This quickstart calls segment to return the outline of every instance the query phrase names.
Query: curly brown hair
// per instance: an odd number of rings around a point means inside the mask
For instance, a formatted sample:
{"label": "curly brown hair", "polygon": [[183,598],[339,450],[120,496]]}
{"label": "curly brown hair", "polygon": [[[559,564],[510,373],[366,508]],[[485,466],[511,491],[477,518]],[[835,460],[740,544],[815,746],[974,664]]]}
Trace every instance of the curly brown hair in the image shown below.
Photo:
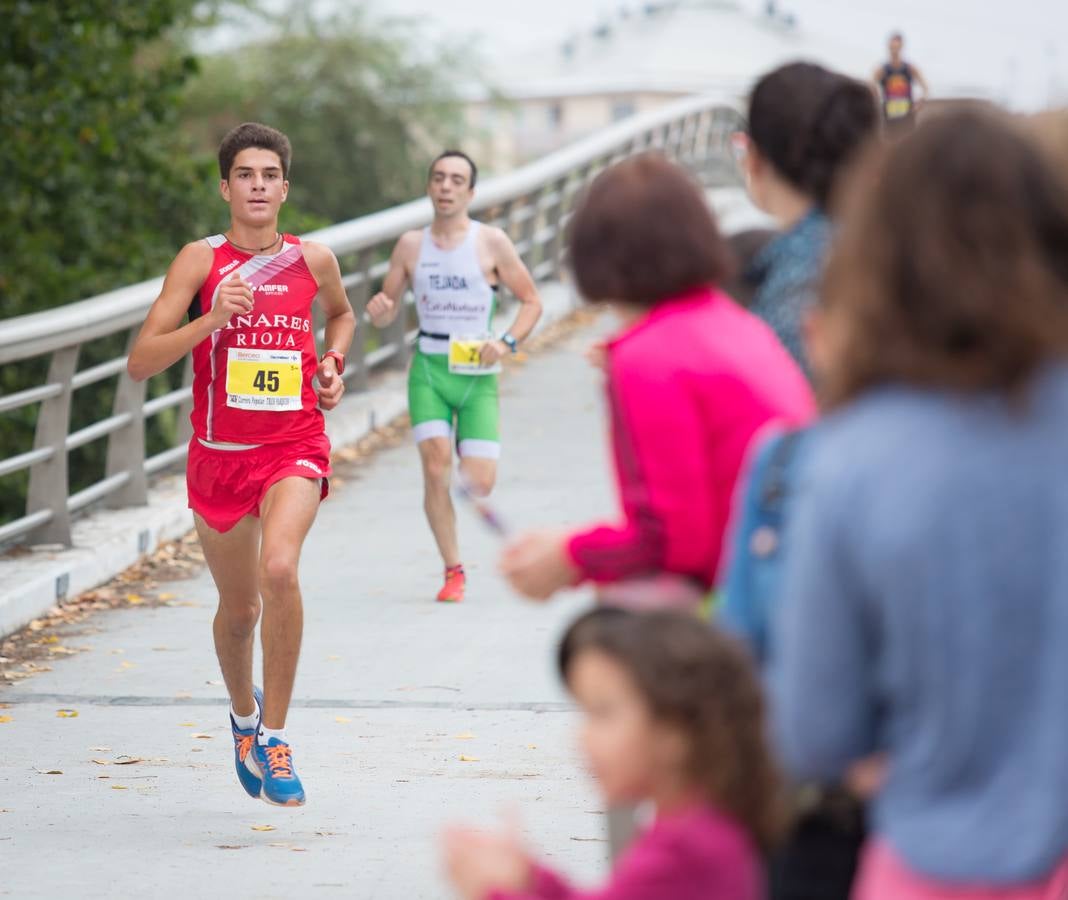
{"label": "curly brown hair", "polygon": [[284,178],[288,178],[292,155],[291,145],[287,135],[269,126],[254,122],[247,122],[235,127],[225,135],[220,144],[218,155],[220,175],[223,180],[229,180],[236,156],[242,151],[249,148],[259,148],[275,152],[279,157]]}
{"label": "curly brown hair", "polygon": [[783,784],[767,739],[764,695],[748,654],[741,645],[721,631],[680,612],[634,612],[601,607],[579,618],[567,631],[558,650],[558,667],[565,684],[575,659],[584,651],[597,649],[625,668],[656,719],[680,727],[690,738],[688,773],[710,802],[742,825],[759,848],[767,851],[779,838],[784,823]]}
{"label": "curly brown hair", "polygon": [[873,150],[852,177],[836,242],[825,275],[822,298],[826,362],[819,378],[823,405],[835,408],[877,384],[896,382],[966,391],[995,390],[1017,396],[1043,362],[1068,355],[1068,181],[1057,176],[1036,146],[1007,115],[986,109],[967,108],[934,116],[901,141]]}

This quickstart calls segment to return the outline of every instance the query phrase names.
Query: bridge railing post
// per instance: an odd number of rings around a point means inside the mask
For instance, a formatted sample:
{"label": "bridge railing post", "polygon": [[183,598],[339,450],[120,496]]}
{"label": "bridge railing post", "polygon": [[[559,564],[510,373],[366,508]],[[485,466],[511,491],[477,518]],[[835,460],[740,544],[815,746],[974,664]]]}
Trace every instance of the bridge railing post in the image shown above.
{"label": "bridge railing post", "polygon": [[79,345],[58,348],[52,353],[47,378],[49,384],[59,385],[61,389],[59,393],[41,402],[35,429],[34,450],[52,449],[51,456],[31,466],[27,498],[27,515],[47,511],[51,513],[50,519],[30,532],[29,541],[71,545],[70,517],[67,504],[69,488],[66,440],[69,428],[73,378],[80,349]]}
{"label": "bridge railing post", "polygon": [[[106,478],[126,472],[130,476],[123,486],[108,497],[107,505],[112,508],[147,504],[148,494],[148,483],[145,468],[145,433],[144,404],[146,395],[147,381],[134,381],[124,367],[119,374],[113,408],[113,416],[128,415],[128,423],[107,435]],[[139,332],[138,327],[130,330],[127,338],[126,355],[130,353]]]}
{"label": "bridge railing post", "polygon": [[[366,357],[367,330],[371,327],[366,315],[366,307],[372,295],[373,286],[371,272],[375,256],[373,248],[366,248],[357,254],[355,270],[362,275],[360,281],[348,290],[348,295],[356,317],[357,324],[355,340],[346,363],[346,369],[351,369],[352,374],[347,380],[354,390],[364,390],[368,387],[369,379]],[[405,311],[403,307],[398,313],[398,319],[405,319]]]}

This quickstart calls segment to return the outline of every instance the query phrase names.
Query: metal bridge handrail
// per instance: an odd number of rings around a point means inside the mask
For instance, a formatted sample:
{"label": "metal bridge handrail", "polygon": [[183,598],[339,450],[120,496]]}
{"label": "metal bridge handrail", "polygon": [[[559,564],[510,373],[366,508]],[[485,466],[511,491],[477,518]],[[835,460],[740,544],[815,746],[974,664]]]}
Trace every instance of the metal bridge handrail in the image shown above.
{"label": "metal bridge handrail", "polygon": [[[0,459],[0,477],[28,468],[30,476],[26,515],[0,526],[0,543],[17,538],[69,544],[71,513],[101,499],[116,507],[146,503],[148,476],[180,460],[190,433],[188,418],[192,369],[187,359],[182,388],[171,385],[150,400],[145,384],[131,381],[122,361],[164,281],[159,277],[46,311],[0,321],[0,366],[49,355],[46,383],[0,398],[0,414],[31,405],[39,406],[33,447]],[[579,191],[608,164],[643,150],[656,148],[688,168],[708,186],[734,180],[728,135],[742,122],[736,102],[721,95],[702,95],[683,99],[622,121],[512,172],[479,183],[471,212],[507,230],[536,279],[559,277],[562,269],[564,229]],[[390,246],[403,232],[430,223],[433,209],[425,198],[309,233],[304,238],[324,242],[340,259],[344,283],[357,313],[362,315],[374,284],[381,278]],[[407,366],[410,342],[409,324],[402,315],[392,326],[377,333],[377,346],[355,345],[344,378],[356,390],[366,388],[369,372],[380,367],[399,368]],[[67,451],[105,437],[108,445],[105,477],[72,496],[68,484]],[[72,433],[70,423],[73,393],[90,385],[118,378],[112,411]],[[180,415],[170,448],[145,458],[145,421],[174,408]],[[78,353],[87,342],[118,333],[126,335],[126,352],[78,373]]]}

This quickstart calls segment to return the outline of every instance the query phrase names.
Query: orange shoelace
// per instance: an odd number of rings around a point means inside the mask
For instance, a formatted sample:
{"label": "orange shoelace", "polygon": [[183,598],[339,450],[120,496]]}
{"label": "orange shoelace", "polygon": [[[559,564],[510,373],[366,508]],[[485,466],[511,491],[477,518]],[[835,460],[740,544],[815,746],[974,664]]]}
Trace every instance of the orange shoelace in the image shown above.
{"label": "orange shoelace", "polygon": [[237,737],[237,747],[239,759],[243,762],[246,758],[252,747],[252,743],[255,737],[254,735],[249,735],[245,736]]}
{"label": "orange shoelace", "polygon": [[277,778],[285,778],[292,777],[291,750],[289,746],[285,744],[264,747],[266,753],[268,764],[273,776]]}

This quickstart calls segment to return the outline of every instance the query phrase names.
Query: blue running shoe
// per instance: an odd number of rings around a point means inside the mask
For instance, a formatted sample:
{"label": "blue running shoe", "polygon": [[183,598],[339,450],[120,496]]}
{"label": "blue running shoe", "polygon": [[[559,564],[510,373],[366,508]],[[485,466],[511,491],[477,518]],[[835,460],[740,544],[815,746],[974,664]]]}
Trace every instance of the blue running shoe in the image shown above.
{"label": "blue running shoe", "polygon": [[305,802],[305,794],[300,780],[293,768],[291,747],[287,743],[272,736],[265,746],[254,740],[251,751],[246,758],[246,765],[262,782],[262,798],[270,804],[278,806],[302,806]]}
{"label": "blue running shoe", "polygon": [[[238,778],[242,786],[249,795],[254,798],[260,798],[262,787],[262,779],[248,766],[247,761],[251,754],[258,731],[258,725],[251,729],[238,729],[231,712],[230,718],[235,746],[235,766]],[[263,698],[262,691],[255,685],[253,691],[258,713],[257,719],[262,716]]]}

